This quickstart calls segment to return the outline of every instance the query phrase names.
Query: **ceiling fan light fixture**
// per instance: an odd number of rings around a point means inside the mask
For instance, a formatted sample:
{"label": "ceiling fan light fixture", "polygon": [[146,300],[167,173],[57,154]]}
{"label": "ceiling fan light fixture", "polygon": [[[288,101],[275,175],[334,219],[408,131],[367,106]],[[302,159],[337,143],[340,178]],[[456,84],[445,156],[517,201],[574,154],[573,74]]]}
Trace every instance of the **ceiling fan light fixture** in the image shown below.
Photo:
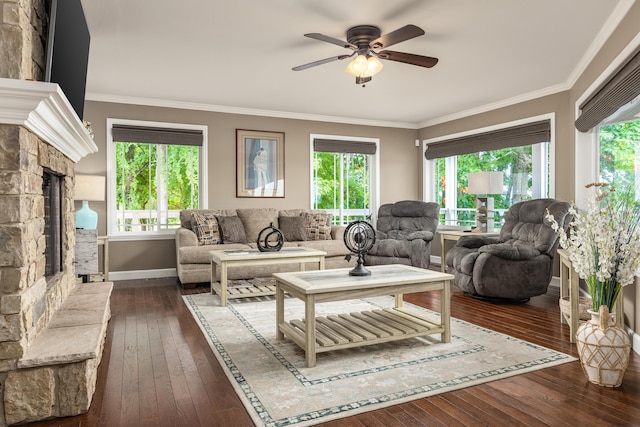
{"label": "ceiling fan light fixture", "polygon": [[370,81],[371,77],[382,71],[383,65],[377,57],[373,56],[367,56],[360,54],[354,60],[350,62],[346,68],[346,72],[357,78],[355,83],[360,84],[364,81]]}

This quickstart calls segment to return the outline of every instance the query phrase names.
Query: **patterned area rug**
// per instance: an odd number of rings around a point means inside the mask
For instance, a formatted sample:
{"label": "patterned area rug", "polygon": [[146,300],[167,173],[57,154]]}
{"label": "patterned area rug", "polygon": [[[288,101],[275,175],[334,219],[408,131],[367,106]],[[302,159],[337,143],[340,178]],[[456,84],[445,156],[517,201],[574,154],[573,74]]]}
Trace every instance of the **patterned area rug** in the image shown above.
{"label": "patterned area rug", "polygon": [[[304,352],[290,340],[276,341],[275,336],[275,299],[264,297],[262,301],[247,299],[234,300],[226,307],[219,307],[219,297],[208,294],[194,294],[183,298],[256,425],[261,426],[306,426],[474,385],[576,360],[571,356],[502,334],[456,319],[452,319],[452,341],[448,344],[440,344],[440,335],[410,339],[318,354],[316,368],[306,368]],[[394,304],[391,296],[317,304],[316,315],[320,316],[390,307]],[[303,302],[289,297],[285,302],[285,320],[305,318]],[[437,319],[437,313],[406,303],[406,307],[425,313]]]}

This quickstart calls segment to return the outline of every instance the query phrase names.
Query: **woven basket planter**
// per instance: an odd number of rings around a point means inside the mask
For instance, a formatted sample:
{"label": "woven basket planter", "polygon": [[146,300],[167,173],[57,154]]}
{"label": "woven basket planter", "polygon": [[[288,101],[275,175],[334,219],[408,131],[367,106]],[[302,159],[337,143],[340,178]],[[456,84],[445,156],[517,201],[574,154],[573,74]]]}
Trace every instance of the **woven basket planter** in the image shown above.
{"label": "woven basket planter", "polygon": [[[579,297],[578,309],[579,313],[578,319],[583,321],[590,320],[591,316],[588,311],[591,309],[592,303],[592,299],[588,297]],[[568,296],[560,298],[559,302],[560,312],[569,317],[571,313],[571,307],[570,300]]]}
{"label": "woven basket planter", "polygon": [[628,335],[623,328],[615,324],[613,314],[609,314],[607,306],[603,305],[597,313],[590,310],[591,319],[580,325],[576,334],[576,343],[579,356],[583,369],[589,381],[595,384],[607,387],[617,387],[621,385],[624,374],[628,366],[631,343]]}

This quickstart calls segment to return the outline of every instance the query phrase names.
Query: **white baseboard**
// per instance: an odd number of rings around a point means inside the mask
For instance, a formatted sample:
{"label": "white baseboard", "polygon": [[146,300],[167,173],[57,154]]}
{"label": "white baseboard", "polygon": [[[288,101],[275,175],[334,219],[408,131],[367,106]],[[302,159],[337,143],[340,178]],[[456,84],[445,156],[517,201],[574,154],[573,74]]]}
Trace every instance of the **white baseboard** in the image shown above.
{"label": "white baseboard", "polygon": [[118,280],[124,280],[147,279],[156,278],[177,277],[177,272],[175,268],[170,268],[166,269],[142,270],[123,271],[117,272],[109,272],[109,281]]}
{"label": "white baseboard", "polygon": [[640,354],[640,334],[633,332],[632,337],[632,348],[639,356]]}

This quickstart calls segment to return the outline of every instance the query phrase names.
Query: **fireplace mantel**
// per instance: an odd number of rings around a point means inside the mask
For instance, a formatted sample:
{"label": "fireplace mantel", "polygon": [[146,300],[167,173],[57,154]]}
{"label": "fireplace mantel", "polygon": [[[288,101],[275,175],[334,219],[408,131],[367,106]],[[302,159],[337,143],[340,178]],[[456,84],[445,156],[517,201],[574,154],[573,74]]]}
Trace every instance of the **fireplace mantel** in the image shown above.
{"label": "fireplace mantel", "polygon": [[0,124],[22,125],[54,147],[74,162],[78,161],[89,154],[97,152],[98,148],[62,91],[57,84],[44,82],[14,79],[0,78]]}

